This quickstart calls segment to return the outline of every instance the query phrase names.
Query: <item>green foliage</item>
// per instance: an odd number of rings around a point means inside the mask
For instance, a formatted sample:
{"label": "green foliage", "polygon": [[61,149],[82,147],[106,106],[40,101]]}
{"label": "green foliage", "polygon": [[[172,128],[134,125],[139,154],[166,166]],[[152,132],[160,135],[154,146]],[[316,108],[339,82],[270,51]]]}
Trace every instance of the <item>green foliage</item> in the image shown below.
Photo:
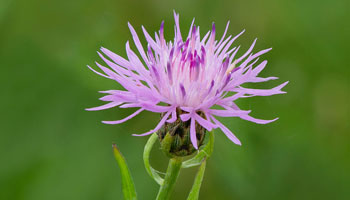
{"label": "green foliage", "polygon": [[122,190],[124,195],[124,199],[127,200],[135,200],[137,199],[136,195],[136,191],[135,189],[133,180],[125,159],[115,144],[113,144],[113,152],[116,160],[120,169],[120,173],[122,178]]}

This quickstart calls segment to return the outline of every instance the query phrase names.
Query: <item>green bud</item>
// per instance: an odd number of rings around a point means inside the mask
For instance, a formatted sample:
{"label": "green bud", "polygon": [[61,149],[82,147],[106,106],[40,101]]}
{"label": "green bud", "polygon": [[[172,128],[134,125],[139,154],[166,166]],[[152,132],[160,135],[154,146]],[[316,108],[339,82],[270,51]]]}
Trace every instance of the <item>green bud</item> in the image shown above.
{"label": "green bud", "polygon": [[[197,150],[193,146],[190,139],[190,120],[183,122],[178,115],[182,115],[181,110],[177,109],[177,120],[173,123],[165,123],[161,129],[157,133],[163,152],[169,157],[181,157],[188,156],[194,153]],[[198,149],[202,145],[205,137],[206,129],[204,128],[196,122],[195,126],[198,146]],[[197,112],[201,117],[205,118],[204,113],[200,112]]]}

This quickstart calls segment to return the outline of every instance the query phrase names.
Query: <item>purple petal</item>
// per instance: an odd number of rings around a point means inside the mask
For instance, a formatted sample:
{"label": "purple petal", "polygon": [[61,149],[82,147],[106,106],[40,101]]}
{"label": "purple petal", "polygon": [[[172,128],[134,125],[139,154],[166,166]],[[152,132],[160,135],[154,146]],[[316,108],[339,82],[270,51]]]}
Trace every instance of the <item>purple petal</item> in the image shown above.
{"label": "purple petal", "polygon": [[110,77],[105,75],[106,74],[103,74],[95,70],[91,67],[88,65],[87,66],[88,68],[95,73],[101,76],[109,79],[114,79]]}
{"label": "purple petal", "polygon": [[141,105],[144,109],[152,112],[156,112],[161,113],[166,112],[174,108],[172,107],[174,106],[163,106],[155,105],[150,103],[142,102]]}
{"label": "purple petal", "polygon": [[190,129],[190,138],[193,145],[195,149],[198,149],[197,139],[196,135],[195,124],[195,120],[192,116],[191,120]]}
{"label": "purple petal", "polygon": [[129,62],[130,61],[128,61],[120,56],[105,48],[104,49],[102,46],[100,50],[109,57],[116,63],[121,66],[128,69],[132,69],[132,67]]}
{"label": "purple petal", "polygon": [[133,136],[145,136],[153,133],[159,130],[163,125],[171,113],[172,112],[167,112],[165,115],[154,129],[149,131],[150,132],[148,132],[141,134],[133,134]]}
{"label": "purple petal", "polygon": [[284,86],[288,84],[289,81],[286,82],[274,88],[270,89],[254,89],[239,87],[241,88],[236,88],[232,89],[232,91],[237,92],[243,92],[247,94],[251,94],[257,96],[268,96],[278,94],[282,94],[287,92],[281,91],[281,90]]}
{"label": "purple petal", "polygon": [[223,35],[219,42],[218,41],[218,46],[219,46],[225,37],[230,23],[230,21],[228,21]]}
{"label": "purple petal", "polygon": [[204,119],[199,115],[196,113],[195,112],[193,116],[197,122],[203,127],[207,129],[209,131],[213,130],[212,129],[217,127],[216,125],[212,123],[208,120]]}
{"label": "purple petal", "polygon": [[176,110],[175,108],[172,112],[172,117],[168,120],[165,122],[171,123],[175,122],[177,118]]}
{"label": "purple petal", "polygon": [[250,53],[253,49],[256,43],[257,39],[256,38],[250,47],[245,54],[241,56],[241,57],[237,59],[236,63],[238,63],[244,59],[249,53],[250,55]]}
{"label": "purple petal", "polygon": [[181,120],[185,122],[186,121],[187,121],[191,118],[192,114],[192,111],[191,113],[181,114],[180,116]]}
{"label": "purple petal", "polygon": [[159,54],[161,51],[160,47],[159,46],[152,38],[148,33],[144,27],[142,25],[142,29],[146,38],[147,41],[154,50],[155,51]]}
{"label": "purple petal", "polygon": [[209,109],[207,110],[211,113],[210,114],[222,117],[237,117],[242,115],[246,115],[250,113],[252,111],[248,110],[247,111],[245,110],[221,110],[213,109]]}
{"label": "purple petal", "polygon": [[127,117],[123,119],[115,121],[102,121],[103,123],[108,124],[119,124],[124,122],[134,117],[144,110],[145,109],[141,108],[135,112]]}
{"label": "purple petal", "polygon": [[104,105],[96,107],[90,108],[85,109],[85,110],[90,111],[95,111],[107,109],[117,106],[123,103],[121,102],[112,102],[108,103]]}
{"label": "purple petal", "polygon": [[148,60],[142,45],[140,41],[136,32],[130,23],[128,23],[129,28],[133,38],[135,44],[141,56],[146,63],[147,65],[149,62],[149,60]]}
{"label": "purple petal", "polygon": [[220,128],[229,139],[233,142],[238,145],[241,145],[241,143],[237,137],[225,126],[213,117],[211,117],[212,119]]}
{"label": "purple petal", "polygon": [[176,33],[176,41],[182,41],[181,31],[180,30],[179,20],[179,16],[174,10],[174,15],[176,30],[177,30]]}
{"label": "purple petal", "polygon": [[267,120],[257,119],[252,117],[248,115],[242,115],[238,117],[240,117],[240,118],[245,120],[253,122],[259,124],[265,124],[273,122],[279,119],[277,118],[276,118],[272,120]]}

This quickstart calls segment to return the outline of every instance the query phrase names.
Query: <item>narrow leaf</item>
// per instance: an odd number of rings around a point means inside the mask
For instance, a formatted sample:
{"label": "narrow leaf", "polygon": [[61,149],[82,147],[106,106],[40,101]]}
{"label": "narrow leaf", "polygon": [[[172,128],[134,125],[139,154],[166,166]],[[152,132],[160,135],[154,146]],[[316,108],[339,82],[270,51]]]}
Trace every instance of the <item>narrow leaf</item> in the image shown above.
{"label": "narrow leaf", "polygon": [[117,161],[118,165],[119,166],[122,179],[122,190],[124,195],[124,199],[127,200],[135,200],[137,199],[134,184],[131,175],[124,157],[123,156],[115,144],[113,144],[113,149],[114,155]]}
{"label": "narrow leaf", "polygon": [[206,166],[206,159],[204,159],[195,178],[195,180],[189,195],[187,199],[188,200],[197,200],[199,196],[200,189],[204,174]]}
{"label": "narrow leaf", "polygon": [[188,168],[200,165],[203,161],[204,159],[208,159],[211,155],[213,151],[214,141],[214,133],[211,131],[208,136],[209,136],[208,140],[204,147],[201,149],[199,151],[194,157],[190,159],[183,162],[182,167],[183,168]]}
{"label": "narrow leaf", "polygon": [[156,170],[152,168],[149,161],[150,153],[155,142],[156,140],[157,142],[158,137],[156,133],[155,133],[151,135],[145,146],[143,155],[144,163],[147,173],[160,185],[162,185],[164,181],[165,180],[161,177],[159,175]]}

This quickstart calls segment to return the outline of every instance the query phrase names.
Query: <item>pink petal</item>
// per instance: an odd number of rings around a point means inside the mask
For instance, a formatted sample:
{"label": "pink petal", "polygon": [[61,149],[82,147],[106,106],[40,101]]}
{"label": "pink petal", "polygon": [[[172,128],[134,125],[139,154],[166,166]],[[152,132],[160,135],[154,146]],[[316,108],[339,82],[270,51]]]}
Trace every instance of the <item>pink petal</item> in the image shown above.
{"label": "pink petal", "polygon": [[196,135],[195,124],[195,120],[192,116],[191,120],[190,129],[190,138],[193,145],[195,149],[198,149],[197,139]]}
{"label": "pink petal", "polygon": [[279,119],[277,118],[276,118],[272,120],[267,120],[257,119],[252,117],[248,115],[242,115],[238,117],[240,117],[240,118],[245,120],[253,122],[259,124],[265,124],[273,122]]}
{"label": "pink petal", "polygon": [[281,90],[284,86],[288,84],[289,81],[286,82],[274,88],[270,89],[254,89],[239,87],[241,88],[235,88],[230,91],[239,92],[243,92],[247,94],[251,94],[257,96],[268,96],[278,94],[282,94],[287,92],[281,91]]}
{"label": "pink petal", "polygon": [[101,47],[100,50],[109,57],[116,63],[121,66],[128,69],[133,69],[130,63],[125,59],[111,51],[103,47]]}
{"label": "pink petal", "polygon": [[105,75],[106,74],[103,74],[97,71],[88,65],[87,66],[88,68],[95,73],[101,76],[109,79],[114,79],[110,77]]}
{"label": "pink petal", "polygon": [[116,72],[121,75],[127,74],[128,76],[130,72],[131,71],[124,69],[126,68],[121,67],[118,65],[105,58],[100,52],[97,52],[97,53],[104,61],[104,62]]}
{"label": "pink petal", "polygon": [[192,116],[192,112],[184,114],[182,114],[180,116],[181,120],[184,121],[184,122],[189,120]]}
{"label": "pink petal", "polygon": [[245,82],[250,82],[254,83],[261,82],[266,82],[271,80],[275,80],[279,78],[277,77],[268,77],[264,78],[260,77],[252,77],[254,78],[250,78]]}
{"label": "pink petal", "polygon": [[246,53],[236,60],[236,63],[238,63],[244,59],[253,49],[257,40],[256,38],[250,47],[247,51]]}
{"label": "pink petal", "polygon": [[152,38],[148,33],[144,27],[142,25],[142,29],[147,41],[149,44],[153,49],[153,50],[159,54],[161,51],[160,47],[159,46]]}
{"label": "pink petal", "polygon": [[228,21],[224,32],[220,40],[217,45],[217,46],[221,45],[221,43],[225,37],[230,23],[230,21]]}
{"label": "pink petal", "polygon": [[212,123],[208,120],[204,119],[199,115],[196,113],[195,112],[193,116],[197,122],[203,127],[207,129],[209,131],[213,130],[212,129],[217,127],[216,125]]}
{"label": "pink petal", "polygon": [[179,14],[175,14],[177,13],[174,11],[174,15],[176,30],[176,41],[182,41],[181,30],[180,32],[179,18]]}
{"label": "pink petal", "polygon": [[225,126],[216,119],[213,117],[211,117],[212,119],[220,128],[229,139],[233,142],[238,145],[241,145],[241,143],[237,137]]}
{"label": "pink petal", "polygon": [[166,112],[173,108],[173,106],[161,106],[145,102],[141,102],[141,106],[146,110],[153,112],[156,112],[161,113]]}
{"label": "pink petal", "polygon": [[115,121],[102,121],[103,123],[108,124],[119,124],[124,122],[134,117],[144,110],[145,109],[141,108],[135,112],[127,117],[123,119]]}
{"label": "pink petal", "polygon": [[222,110],[212,109],[208,109],[208,112],[211,114],[222,117],[238,117],[242,115],[246,115],[250,113],[252,111],[248,110],[249,111],[241,110]]}
{"label": "pink petal", "polygon": [[117,106],[123,103],[121,102],[112,102],[108,103],[104,105],[96,107],[90,108],[85,109],[85,110],[90,111],[95,111],[107,109]]}
{"label": "pink petal", "polygon": [[148,132],[141,134],[133,134],[133,136],[145,136],[153,133],[159,130],[163,125],[171,113],[172,112],[167,112],[165,115],[154,129],[149,131],[150,132]]}
{"label": "pink petal", "polygon": [[177,117],[176,109],[175,108],[172,112],[172,117],[168,120],[167,121],[168,123],[172,123],[176,121]]}
{"label": "pink petal", "polygon": [[133,38],[135,44],[141,56],[148,66],[149,61],[146,55],[142,45],[140,41],[136,32],[130,23],[128,23],[129,28]]}

